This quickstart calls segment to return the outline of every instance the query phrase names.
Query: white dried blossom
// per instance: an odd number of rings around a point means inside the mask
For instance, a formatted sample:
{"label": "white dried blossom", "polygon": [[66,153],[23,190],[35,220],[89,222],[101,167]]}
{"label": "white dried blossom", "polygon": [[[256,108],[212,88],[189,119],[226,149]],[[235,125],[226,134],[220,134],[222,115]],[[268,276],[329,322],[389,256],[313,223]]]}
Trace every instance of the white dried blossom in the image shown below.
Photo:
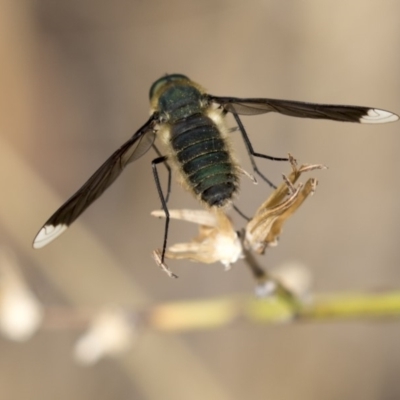
{"label": "white dried blossom", "polygon": [[272,276],[276,279],[286,288],[292,293],[298,297],[304,300],[309,296],[312,286],[313,282],[313,278],[310,270],[302,264],[298,262],[288,262],[277,267],[271,272]]}
{"label": "white dried blossom", "polygon": [[[208,264],[216,262],[221,262],[227,269],[239,259],[243,257],[242,247],[240,239],[231,221],[226,214],[219,210],[205,211],[207,210],[169,210],[170,217],[181,220],[198,224],[199,226],[199,233],[191,242],[174,244],[168,248],[165,254],[167,258],[174,259],[187,259]],[[164,211],[153,211],[151,215],[159,217],[165,217]]]}
{"label": "white dried blossom", "polygon": [[18,341],[27,341],[39,328],[43,318],[43,310],[42,306],[28,286],[23,277],[13,254],[9,251],[4,249],[0,249],[0,331],[7,339]]}
{"label": "white dried blossom", "polygon": [[79,338],[74,347],[74,355],[76,360],[82,364],[91,365],[97,362],[102,358],[106,356],[115,356],[128,351],[132,344],[134,338],[135,330],[132,322],[124,311],[116,307],[109,307],[104,309],[94,317],[88,330]]}

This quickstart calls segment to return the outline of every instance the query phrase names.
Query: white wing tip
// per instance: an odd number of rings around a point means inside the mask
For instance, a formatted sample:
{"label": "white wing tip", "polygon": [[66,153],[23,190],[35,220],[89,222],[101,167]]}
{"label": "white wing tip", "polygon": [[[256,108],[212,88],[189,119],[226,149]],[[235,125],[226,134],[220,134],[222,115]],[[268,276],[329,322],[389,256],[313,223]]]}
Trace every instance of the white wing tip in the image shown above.
{"label": "white wing tip", "polygon": [[68,226],[64,224],[60,224],[55,226],[51,225],[45,225],[39,232],[35,238],[33,244],[33,248],[36,249],[42,248],[52,241],[64,232],[68,227]]}
{"label": "white wing tip", "polygon": [[384,123],[397,121],[399,118],[399,116],[395,114],[385,110],[377,109],[369,109],[366,115],[362,116],[360,119],[360,123]]}

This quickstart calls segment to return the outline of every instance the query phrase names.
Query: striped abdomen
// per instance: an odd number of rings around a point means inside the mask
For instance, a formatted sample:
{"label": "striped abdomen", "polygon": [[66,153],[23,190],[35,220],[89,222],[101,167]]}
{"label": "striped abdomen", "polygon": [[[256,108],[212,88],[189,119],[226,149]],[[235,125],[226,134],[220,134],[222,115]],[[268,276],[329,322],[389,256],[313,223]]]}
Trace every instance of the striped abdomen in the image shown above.
{"label": "striped abdomen", "polygon": [[230,201],[235,193],[238,189],[238,174],[234,163],[231,157],[226,141],[223,137],[216,124],[207,116],[200,114],[195,114],[185,119],[178,121],[171,126],[170,136],[171,140],[171,144],[179,164],[182,175],[190,188],[199,198],[210,206],[222,207]]}

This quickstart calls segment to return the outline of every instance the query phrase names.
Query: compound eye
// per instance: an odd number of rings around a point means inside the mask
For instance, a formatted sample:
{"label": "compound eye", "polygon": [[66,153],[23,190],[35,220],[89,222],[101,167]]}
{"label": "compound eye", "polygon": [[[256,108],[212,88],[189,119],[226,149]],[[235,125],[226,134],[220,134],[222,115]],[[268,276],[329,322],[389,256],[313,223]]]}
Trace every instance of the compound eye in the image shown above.
{"label": "compound eye", "polygon": [[155,94],[158,93],[161,88],[165,85],[173,81],[180,80],[185,80],[189,81],[188,77],[182,74],[171,74],[163,77],[154,82],[150,89],[150,93],[149,94],[150,100],[152,100]]}

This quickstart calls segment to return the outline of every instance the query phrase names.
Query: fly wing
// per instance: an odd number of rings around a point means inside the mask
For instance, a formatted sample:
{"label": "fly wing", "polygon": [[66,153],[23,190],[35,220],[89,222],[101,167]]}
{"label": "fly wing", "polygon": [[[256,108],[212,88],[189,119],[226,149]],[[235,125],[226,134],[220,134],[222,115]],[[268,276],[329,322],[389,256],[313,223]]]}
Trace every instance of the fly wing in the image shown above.
{"label": "fly wing", "polygon": [[319,104],[295,101],[274,99],[258,98],[248,98],[218,97],[209,95],[208,100],[219,105],[224,109],[229,112],[241,115],[254,115],[275,112],[290,116],[303,118],[324,119],[338,121],[364,123],[383,123],[392,122],[398,120],[399,116],[391,112],[375,108],[359,106],[339,105]]}
{"label": "fly wing", "polygon": [[121,173],[127,164],[137,159],[148,151],[155,139],[155,133],[153,128],[157,121],[155,116],[153,115],[132,137],[109,157],[81,188],[55,212],[43,226],[36,236],[33,242],[33,246],[35,249],[43,247],[52,241],[62,233],[111,185]]}

